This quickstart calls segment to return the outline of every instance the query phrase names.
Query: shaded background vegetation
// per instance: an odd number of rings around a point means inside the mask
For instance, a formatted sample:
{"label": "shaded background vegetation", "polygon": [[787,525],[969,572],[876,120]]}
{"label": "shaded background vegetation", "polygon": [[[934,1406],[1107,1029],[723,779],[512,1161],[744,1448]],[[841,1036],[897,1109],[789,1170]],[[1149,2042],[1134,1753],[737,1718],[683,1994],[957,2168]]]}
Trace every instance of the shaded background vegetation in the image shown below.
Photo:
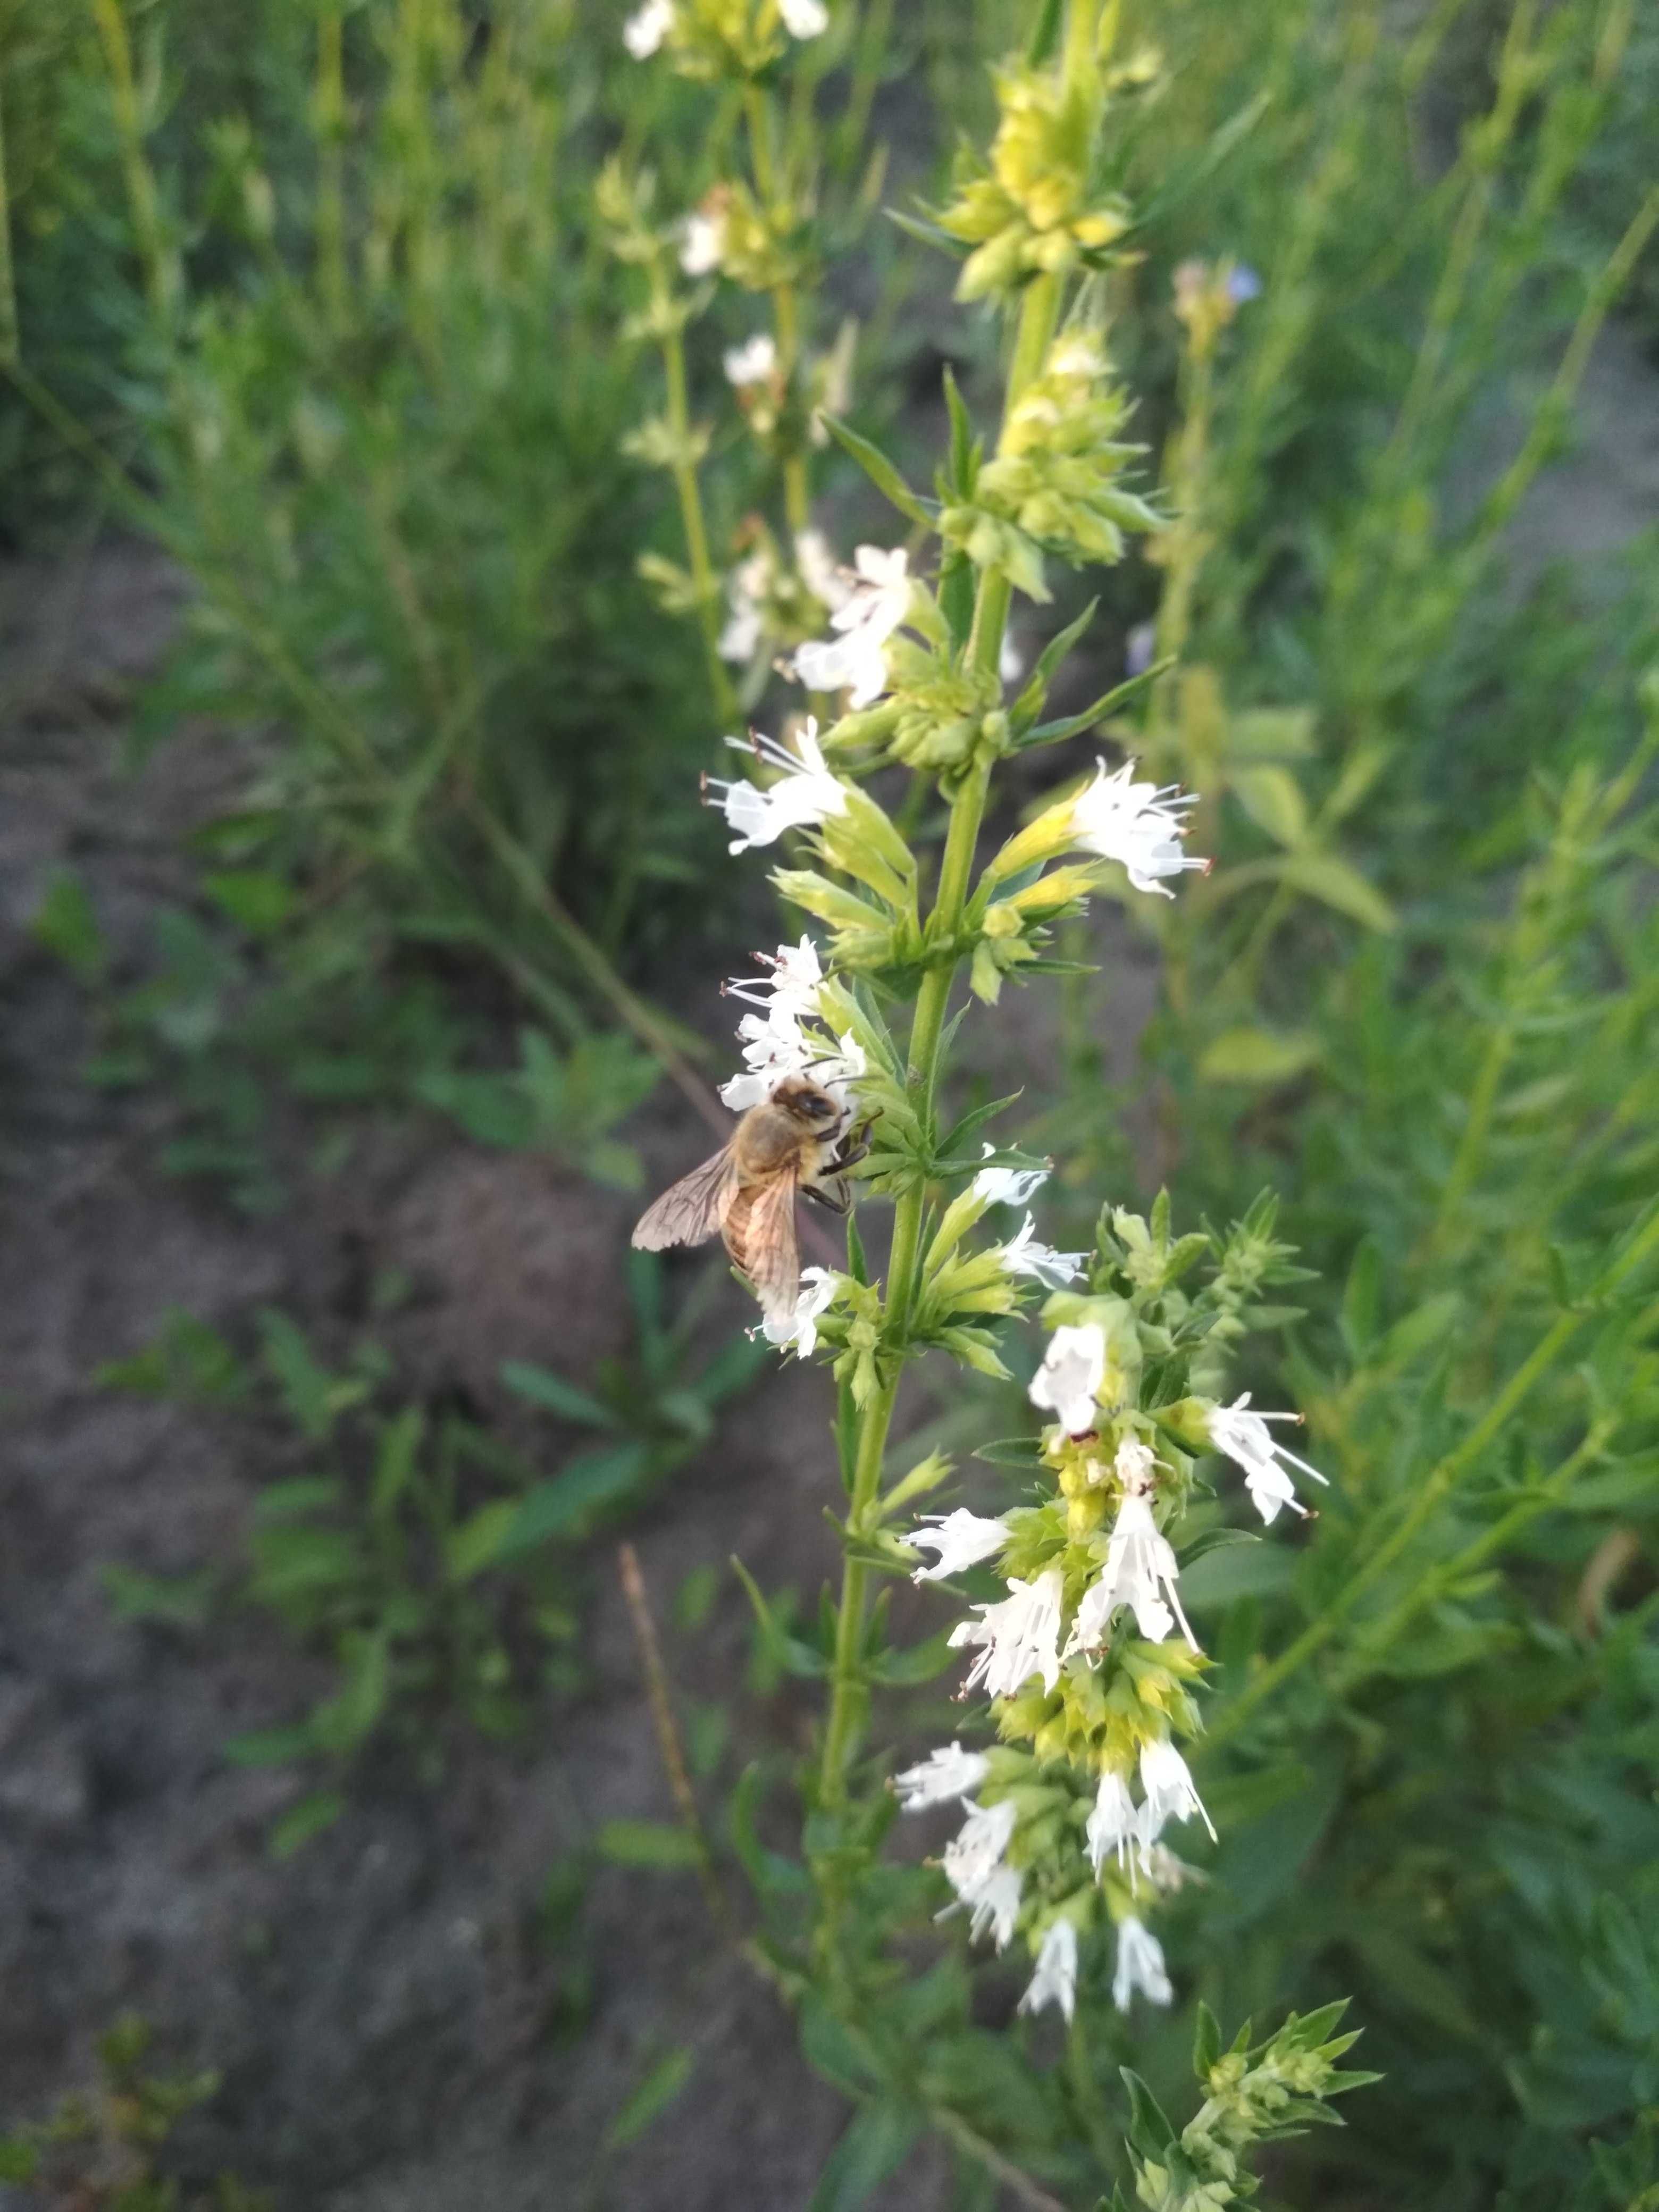
{"label": "shaded background vegetation", "polygon": [[[146,1195],[146,1237],[180,1210],[224,1222],[233,1255],[210,1311],[167,1311],[141,1267],[120,1308],[79,1334],[112,1419],[161,1401],[240,1486],[241,1505],[179,1545],[94,1519],[82,1553],[144,1680],[271,1680],[202,1741],[264,1791],[246,1857],[263,1924],[283,1882],[325,1915],[325,1875],[384,1803],[416,1830],[462,1774],[534,1794],[538,1762],[576,1746],[571,1818],[539,1866],[528,1843],[487,1907],[542,1964],[490,1956],[488,1978],[534,1989],[495,2063],[523,2088],[513,2121],[362,2094],[365,2133],[342,2148],[319,2082],[198,2084],[8,2154],[91,2161],[116,2196],[160,2160],[191,2200],[217,2166],[282,2203],[468,2202],[479,2158],[422,2198],[398,2179],[433,2129],[465,2145],[483,2124],[522,2144],[522,2181],[558,2160],[569,2194],[524,2201],[655,2203],[652,2143],[678,2146],[674,2202],[724,2203],[742,2189],[753,2139],[686,2083],[743,2065],[671,2017],[640,2023],[644,1959],[605,1958],[605,1883],[684,1965],[714,1956],[685,1856],[648,1772],[629,1811],[599,1779],[615,1686],[635,1668],[603,1620],[616,1533],[666,1539],[656,1555],[665,1632],[698,1686],[686,1723],[714,1829],[776,1892],[782,1830],[750,1826],[750,1759],[781,1782],[811,1633],[745,1652],[742,1593],[698,1537],[738,1540],[697,1486],[738,1465],[772,1587],[793,1577],[809,1621],[817,1414],[760,1379],[719,1270],[555,1267],[559,1308],[493,1314],[465,1352],[423,1333],[410,1235],[380,1233],[387,1162],[478,1161],[521,1179],[450,1200],[461,1243],[489,1205],[550,1211],[557,1241],[590,1255],[622,1240],[624,1205],[705,1140],[688,1100],[727,1071],[714,983],[779,926],[690,800],[720,756],[719,710],[693,625],[657,605],[636,569],[682,556],[667,481],[628,456],[659,374],[592,207],[599,161],[647,150],[667,207],[718,175],[733,122],[695,88],[623,52],[617,10],[574,2],[55,7],[12,0],[0,19],[17,358],[0,409],[3,523],[13,553],[16,805],[46,808],[40,773],[104,796],[85,857],[59,825],[21,848],[9,999],[7,1172],[21,1219],[46,1150],[107,1137]],[[1280,1231],[1316,1273],[1255,1340],[1248,1381],[1307,1413],[1310,1455],[1333,1478],[1293,1549],[1218,1552],[1189,1602],[1218,1657],[1204,1784],[1225,1842],[1182,1901],[1171,1947],[1179,1989],[1229,2021],[1351,1991],[1382,2086],[1351,2101],[1346,2135],[1295,2147],[1272,2186],[1298,2204],[1620,2208],[1647,2201],[1659,2106],[1656,1459],[1652,1271],[1620,1273],[1659,1168],[1651,751],[1658,721],[1659,275],[1650,118],[1659,27],[1617,1],[1130,9],[1172,72],[1132,152],[1147,257],[1114,297],[1118,363],[1182,520],[1114,573],[1090,634],[1103,689],[1139,626],[1182,651],[1145,726],[1115,734],[1202,795],[1195,845],[1219,858],[1153,939],[1116,916],[1077,932],[1058,1020],[1010,994],[1007,1057],[1085,1234],[1101,1193],[1146,1200],[1162,1182],[1184,1222],[1281,1194]],[[951,306],[946,271],[879,213],[936,187],[958,130],[983,135],[987,66],[1026,29],[1014,3],[870,7],[820,89],[826,346],[848,315],[859,322],[852,416],[924,479],[938,454],[937,370],[948,359],[972,401],[994,358],[995,333]],[[1067,2201],[1089,2202],[1073,2146],[1115,2124],[1114,2064],[1130,2057],[1161,2089],[1184,2069],[1185,2008],[1129,2035],[1096,2005],[1090,2054],[1030,2036],[1006,2070],[963,2088],[988,2139]],[[24,2002],[7,2110],[37,2126],[91,2068],[112,1986],[165,2014],[155,2024],[184,2071],[216,2063],[176,1978],[86,1975]],[[688,336],[694,408],[717,425],[704,480],[719,560],[777,488],[719,367],[748,304],[724,290]],[[16,1746],[49,1680],[28,1536],[51,1484],[70,1479],[31,1446],[4,1492],[17,1562],[5,1708]],[[994,2184],[908,2141],[842,2158],[823,2203],[996,2202]],[[38,1864],[74,1835],[111,1863],[144,1849],[95,1790],[60,1814],[9,1800],[9,1913],[27,1920]],[[112,665],[76,579],[112,556],[167,578],[177,617]],[[1170,311],[1183,261],[1230,256],[1259,274],[1206,370]],[[820,462],[818,519],[844,551],[884,519],[849,463]],[[1018,1404],[966,1406],[943,1380],[913,1419],[935,1442],[1008,1433]],[[294,1257],[295,1224],[349,1216],[360,1280]],[[172,848],[134,887],[112,824],[146,804],[153,845]],[[9,1391],[43,1434],[62,1413],[21,1353]],[[110,1939],[88,1889],[53,1940],[95,1954]],[[947,1708],[941,1687],[890,1722],[918,1734]],[[118,2081],[145,2063],[130,2030],[109,2060]],[[805,2202],[811,2174],[744,2201]],[[58,1954],[15,1948],[9,1984]]]}

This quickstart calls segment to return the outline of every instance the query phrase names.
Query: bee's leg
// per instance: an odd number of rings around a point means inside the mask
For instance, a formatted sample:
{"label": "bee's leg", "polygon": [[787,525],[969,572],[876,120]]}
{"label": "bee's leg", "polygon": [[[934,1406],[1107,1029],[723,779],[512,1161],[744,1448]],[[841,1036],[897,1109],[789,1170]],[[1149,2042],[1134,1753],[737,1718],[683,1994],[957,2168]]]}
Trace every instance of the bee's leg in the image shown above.
{"label": "bee's leg", "polygon": [[857,1164],[868,1156],[871,1149],[866,1133],[872,1126],[871,1121],[867,1119],[854,1127],[838,1141],[825,1165],[833,1172],[839,1173]]}
{"label": "bee's leg", "polygon": [[805,1196],[837,1216],[844,1217],[851,1209],[851,1194],[845,1182],[838,1175],[829,1181],[803,1183],[800,1187]]}

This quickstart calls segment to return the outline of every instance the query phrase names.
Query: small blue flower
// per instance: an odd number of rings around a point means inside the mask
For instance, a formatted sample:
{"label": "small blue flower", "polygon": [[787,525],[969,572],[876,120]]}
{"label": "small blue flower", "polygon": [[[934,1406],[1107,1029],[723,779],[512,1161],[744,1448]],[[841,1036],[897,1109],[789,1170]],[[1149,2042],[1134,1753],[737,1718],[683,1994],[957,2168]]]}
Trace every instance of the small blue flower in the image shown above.
{"label": "small blue flower", "polygon": [[1235,265],[1229,273],[1227,283],[1228,295],[1236,307],[1242,307],[1260,296],[1264,288],[1262,279],[1257,271],[1246,263]]}

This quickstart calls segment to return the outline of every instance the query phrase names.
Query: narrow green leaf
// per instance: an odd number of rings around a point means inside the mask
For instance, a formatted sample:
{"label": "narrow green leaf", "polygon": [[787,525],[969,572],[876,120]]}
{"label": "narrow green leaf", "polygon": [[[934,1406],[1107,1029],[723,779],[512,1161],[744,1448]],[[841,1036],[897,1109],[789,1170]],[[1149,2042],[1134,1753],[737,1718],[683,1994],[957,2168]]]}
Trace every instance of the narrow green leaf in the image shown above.
{"label": "narrow green leaf", "polygon": [[1028,64],[1034,69],[1041,68],[1052,60],[1057,49],[1064,8],[1064,0],[1044,0],[1034,24],[1027,54]]}
{"label": "narrow green leaf", "polygon": [[1134,2070],[1126,2067],[1119,2069],[1129,2095],[1131,2108],[1129,2138],[1134,2148],[1143,2157],[1161,2160],[1176,2140],[1176,2131],[1146,2082]]}
{"label": "narrow green leaf", "polygon": [[1272,1085],[1289,1081],[1305,1073],[1320,1057],[1323,1048],[1316,1034],[1307,1030],[1279,1035],[1261,1029],[1242,1027],[1225,1030],[1206,1048],[1199,1061],[1199,1073],[1205,1081]]}
{"label": "narrow green leaf", "polygon": [[37,943],[63,963],[82,985],[90,988],[101,981],[107,969],[108,950],[88,894],[77,877],[66,869],[53,874],[28,927]]}
{"label": "narrow green leaf", "polygon": [[628,2099],[606,2130],[605,2140],[607,2149],[614,2151],[626,2146],[653,2124],[682,2094],[696,2066],[696,2053],[690,2046],[679,2046],[670,2051],[654,2065]]}
{"label": "narrow green leaf", "polygon": [[204,891],[233,921],[252,935],[269,935],[279,929],[293,911],[297,899],[293,886],[271,871],[251,868],[235,868],[207,872],[201,880]]}
{"label": "narrow green leaf", "polygon": [[1016,750],[1026,750],[1045,744],[1060,742],[1100,725],[1176,664],[1167,657],[1118,685],[1078,714],[1027,730],[1018,739]]}
{"label": "narrow green leaf", "polygon": [[594,1838],[594,1848],[599,1856],[612,1863],[641,1869],[677,1870],[696,1867],[700,1856],[695,1839],[684,1829],[672,1824],[636,1819],[617,1819],[604,1823]]}
{"label": "narrow green leaf", "polygon": [[465,1582],[498,1561],[521,1510],[521,1500],[512,1497],[487,1504],[449,1533],[446,1548],[447,1564],[452,1581]]}
{"label": "narrow green leaf", "polygon": [[502,1362],[497,1371],[502,1384],[522,1398],[571,1422],[613,1430],[622,1425],[617,1415],[599,1401],[549,1369],[530,1363],[513,1360]]}
{"label": "narrow green leaf", "polygon": [[808,2212],[858,2212],[878,2186],[892,2174],[908,2154],[921,2130],[921,2120],[908,2109],[885,2100],[856,2113],[832,2153],[809,2203]]}
{"label": "narrow green leaf", "polygon": [[269,1851],[278,1860],[286,1860],[336,1822],[346,1809],[346,1799],[337,1792],[319,1790],[303,1798],[277,1821],[269,1836]]}
{"label": "narrow green leaf", "polygon": [[1277,764],[1265,763],[1249,766],[1235,765],[1229,773],[1230,788],[1252,821],[1282,847],[1292,849],[1302,845],[1309,831],[1308,807],[1299,783],[1288,769]]}
{"label": "narrow green leaf", "polygon": [[1098,596],[1089,602],[1080,615],[1045,645],[1012,708],[1011,718],[1017,735],[1030,727],[1041,712],[1050,684],[1065,659],[1094,619],[1099,605]]}
{"label": "narrow green leaf", "polygon": [[1274,866],[1281,881],[1381,933],[1393,933],[1399,921],[1391,905],[1374,886],[1347,862],[1332,853],[1310,849],[1288,854]]}
{"label": "narrow green leaf", "polygon": [[913,520],[931,529],[934,520],[927,505],[908,485],[894,465],[873,444],[836,418],[824,413],[819,418],[833,436],[889,501]]}
{"label": "narrow green leaf", "polygon": [[532,1489],[520,1502],[513,1522],[501,1538],[497,1554],[500,1562],[520,1557],[547,1540],[578,1537],[602,1514],[628,1497],[641,1481],[651,1464],[651,1448],[641,1441],[579,1455],[555,1478]]}

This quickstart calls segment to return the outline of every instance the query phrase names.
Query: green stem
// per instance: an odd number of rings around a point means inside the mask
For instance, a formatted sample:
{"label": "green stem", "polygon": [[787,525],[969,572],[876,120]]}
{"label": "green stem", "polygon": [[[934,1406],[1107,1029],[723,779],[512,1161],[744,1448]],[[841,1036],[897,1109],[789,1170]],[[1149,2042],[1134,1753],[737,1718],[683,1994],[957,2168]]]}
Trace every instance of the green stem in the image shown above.
{"label": "green stem", "polygon": [[342,15],[337,8],[329,8],[319,21],[315,111],[319,149],[315,226],[319,287],[328,325],[337,337],[345,327],[348,290],[346,269],[343,158],[346,124],[343,74]]}
{"label": "green stem", "polygon": [[[687,556],[697,600],[698,618],[703,638],[711,690],[720,720],[731,724],[738,712],[736,697],[719,651],[718,588],[713,568],[696,471],[689,456],[690,413],[684,350],[681,332],[674,327],[661,340],[665,379],[667,420],[677,457],[672,468],[679,503]],[[653,274],[653,286],[660,286],[660,274]]]}
{"label": "green stem", "polygon": [[1443,1502],[1551,1368],[1595,1309],[1659,1246],[1659,1206],[1656,1206],[1620,1257],[1605,1271],[1576,1310],[1560,1314],[1462,1444],[1437,1463],[1395,1528],[1295,1641],[1256,1675],[1207,1731],[1206,1752],[1237,1734],[1247,1718],[1328,1642],[1366,1592],[1382,1577],[1413,1542]]}
{"label": "green stem", "polygon": [[152,316],[158,332],[170,327],[179,289],[178,262],[167,246],[154,173],[145,155],[143,125],[127,27],[118,0],[92,0],[93,10],[109,75],[113,113],[137,246]]}
{"label": "green stem", "polygon": [[1449,1245],[1459,1211],[1478,1174],[1502,1083],[1514,1048],[1515,1031],[1505,1023],[1493,1030],[1470,1095],[1463,1131],[1444,1185],[1429,1240],[1430,1254],[1443,1255]]}
{"label": "green stem", "polygon": [[3,109],[0,106],[0,364],[15,365],[20,358],[19,327],[11,240],[11,222],[3,116]]}
{"label": "green stem", "polygon": [[[860,1421],[848,1523],[856,1535],[866,1528],[879,1493],[885,1445],[904,1361],[905,1332],[917,1293],[927,1187],[920,1182],[902,1194],[896,1207],[883,1316],[889,1374]],[[842,1806],[869,1692],[861,1666],[868,1575],[865,1562],[851,1556],[844,1561],[831,1692],[819,1771],[819,1801],[825,1807]],[[934,945],[951,945],[960,929],[989,787],[991,763],[977,762],[955,792],[928,932]],[[926,1127],[930,1121],[938,1080],[945,1020],[958,960],[953,954],[927,969],[918,994],[908,1052],[907,1081]],[[1043,276],[1024,291],[1005,404],[1009,409],[1039,368],[1055,327],[1060,301],[1059,279]],[[1012,593],[1006,577],[988,570],[981,576],[968,652],[976,667],[994,672],[998,666]]]}
{"label": "green stem", "polygon": [[[745,93],[745,112],[748,125],[751,164],[758,197],[769,218],[781,212],[781,181],[772,148],[772,121],[767,92],[759,85],[750,85]],[[779,370],[787,385],[793,382],[799,358],[799,307],[793,281],[784,277],[771,288]],[[799,451],[788,453],[782,463],[786,518],[792,535],[799,535],[810,523],[811,495],[806,459]]]}

